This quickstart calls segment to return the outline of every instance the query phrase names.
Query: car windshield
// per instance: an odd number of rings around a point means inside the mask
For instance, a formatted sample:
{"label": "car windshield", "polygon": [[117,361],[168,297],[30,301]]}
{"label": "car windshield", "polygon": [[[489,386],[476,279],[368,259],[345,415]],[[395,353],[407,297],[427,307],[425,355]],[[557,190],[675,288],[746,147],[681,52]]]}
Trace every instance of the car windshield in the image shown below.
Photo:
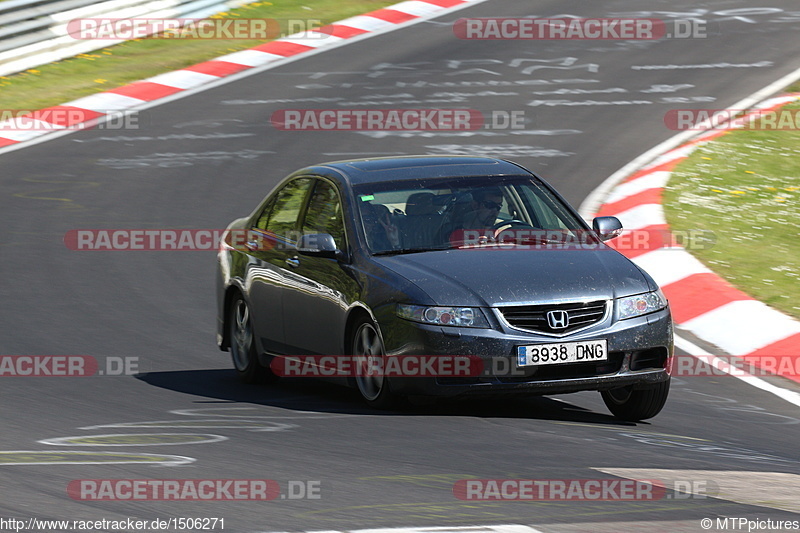
{"label": "car windshield", "polygon": [[383,255],[479,246],[500,241],[509,246],[554,241],[585,232],[586,227],[561,200],[535,178],[528,176],[490,177],[444,178],[365,184],[354,188],[360,217],[371,253]]}

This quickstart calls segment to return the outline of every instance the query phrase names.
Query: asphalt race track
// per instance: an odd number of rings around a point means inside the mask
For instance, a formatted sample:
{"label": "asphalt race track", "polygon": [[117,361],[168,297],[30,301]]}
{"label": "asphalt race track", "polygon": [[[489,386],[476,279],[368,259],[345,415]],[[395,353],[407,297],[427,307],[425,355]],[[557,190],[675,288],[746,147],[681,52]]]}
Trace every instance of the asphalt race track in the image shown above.
{"label": "asphalt race track", "polygon": [[[355,392],[307,380],[285,381],[273,386],[239,385],[228,357],[215,346],[214,251],[69,251],[62,239],[72,229],[224,228],[231,219],[247,214],[278,180],[296,168],[322,161],[381,155],[462,153],[507,156],[545,177],[576,206],[613,171],[676,133],[664,126],[663,115],[672,108],[725,108],[800,67],[800,12],[795,1],[773,0],[759,6],[740,1],[676,2],[491,0],[465,10],[305,58],[143,111],[136,130],[90,130],[0,154],[0,310],[0,352],[4,355],[81,355],[95,357],[105,375],[86,377],[4,377],[0,383],[3,409],[0,437],[0,517],[83,520],[223,517],[225,531],[289,531],[448,526],[445,532],[473,526],[517,524],[502,531],[702,531],[701,519],[798,520],[800,511],[800,413],[797,406],[727,375],[675,378],[665,411],[651,421],[630,425],[612,419],[597,393],[513,400],[475,401],[379,412],[364,408]],[[692,14],[706,26],[707,38],[648,41],[468,41],[455,38],[451,24],[459,17],[553,16],[687,18]],[[456,108],[525,113],[524,129],[452,133],[280,131],[269,124],[271,114],[282,109]],[[452,493],[458,479],[533,479],[561,480],[652,479],[691,482],[694,495],[669,491],[657,501],[462,501]],[[90,479],[275,479],[284,495],[272,501],[90,501],[73,499],[66,490],[71,481]],[[122,360],[137,366],[139,376],[113,375]],[[293,499],[300,484],[318,498]],[[784,380],[772,382],[796,391],[800,388]]]}

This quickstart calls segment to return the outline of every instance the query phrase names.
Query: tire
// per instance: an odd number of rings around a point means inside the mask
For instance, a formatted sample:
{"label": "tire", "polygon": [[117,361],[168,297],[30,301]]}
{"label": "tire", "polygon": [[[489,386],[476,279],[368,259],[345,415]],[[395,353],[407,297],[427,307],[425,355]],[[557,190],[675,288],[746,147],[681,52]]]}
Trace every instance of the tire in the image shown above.
{"label": "tire", "polygon": [[[363,317],[356,322],[353,327],[353,333],[350,339],[351,354],[354,358],[356,364],[360,370],[354,378],[355,384],[365,402],[370,406],[377,409],[387,409],[395,406],[397,398],[392,394],[388,377],[381,375],[368,375],[364,370],[372,366],[371,359],[376,358],[385,358],[385,352],[382,340],[377,328],[369,318]],[[379,368],[387,368],[382,363]]]}
{"label": "tire", "polygon": [[657,415],[662,409],[667,399],[670,386],[670,379],[640,389],[635,389],[631,386],[608,390],[600,392],[607,407],[616,417],[626,421],[637,421],[651,418]]}
{"label": "tire", "polygon": [[260,363],[255,346],[253,330],[249,307],[242,295],[238,294],[234,298],[229,309],[228,324],[230,336],[230,351],[234,367],[241,381],[249,384],[270,381],[276,377],[269,368],[263,367]]}

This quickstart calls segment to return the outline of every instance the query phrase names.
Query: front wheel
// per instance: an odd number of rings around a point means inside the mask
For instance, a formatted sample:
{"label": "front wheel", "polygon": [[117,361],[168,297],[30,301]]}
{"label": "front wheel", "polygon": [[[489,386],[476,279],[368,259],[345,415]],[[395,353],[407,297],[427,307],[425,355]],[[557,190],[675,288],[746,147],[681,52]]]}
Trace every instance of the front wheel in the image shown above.
{"label": "front wheel", "polygon": [[611,412],[618,418],[628,421],[638,421],[654,417],[661,411],[667,399],[670,386],[670,380],[668,380],[647,386],[646,388],[636,389],[632,386],[623,387],[600,392],[604,402]]}
{"label": "front wheel", "polygon": [[392,407],[396,399],[391,392],[388,378],[383,374],[386,368],[385,361],[385,350],[380,336],[376,327],[370,319],[364,317],[354,326],[351,341],[351,350],[357,370],[355,380],[358,390],[368,405],[378,409],[386,409]]}
{"label": "front wheel", "polygon": [[248,305],[241,294],[234,298],[229,311],[230,352],[234,366],[241,381],[245,383],[256,383],[273,379],[274,375],[270,369],[264,367],[260,364],[255,346],[251,315]]}

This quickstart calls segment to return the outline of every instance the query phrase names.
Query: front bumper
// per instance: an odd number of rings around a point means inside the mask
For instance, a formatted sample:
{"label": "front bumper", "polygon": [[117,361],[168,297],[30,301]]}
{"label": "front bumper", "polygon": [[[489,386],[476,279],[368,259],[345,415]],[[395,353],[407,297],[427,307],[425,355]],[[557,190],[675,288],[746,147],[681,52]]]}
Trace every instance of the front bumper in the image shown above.
{"label": "front bumper", "polygon": [[[495,319],[494,329],[461,328],[433,326],[409,322],[399,319],[384,332],[384,340],[388,355],[465,355],[481,357],[484,370],[479,376],[463,377],[391,377],[390,389],[401,394],[448,397],[466,395],[523,394],[529,395],[567,393],[588,390],[605,390],[629,385],[640,387],[670,379],[665,365],[673,353],[673,330],[670,312],[667,308],[661,311],[640,317],[612,323],[608,321],[578,333],[558,338],[541,334],[525,332],[511,328]],[[516,366],[516,347],[541,343],[571,342],[604,338],[607,342],[608,360],[601,361],[520,367]],[[402,343],[392,342],[402,338]]]}

